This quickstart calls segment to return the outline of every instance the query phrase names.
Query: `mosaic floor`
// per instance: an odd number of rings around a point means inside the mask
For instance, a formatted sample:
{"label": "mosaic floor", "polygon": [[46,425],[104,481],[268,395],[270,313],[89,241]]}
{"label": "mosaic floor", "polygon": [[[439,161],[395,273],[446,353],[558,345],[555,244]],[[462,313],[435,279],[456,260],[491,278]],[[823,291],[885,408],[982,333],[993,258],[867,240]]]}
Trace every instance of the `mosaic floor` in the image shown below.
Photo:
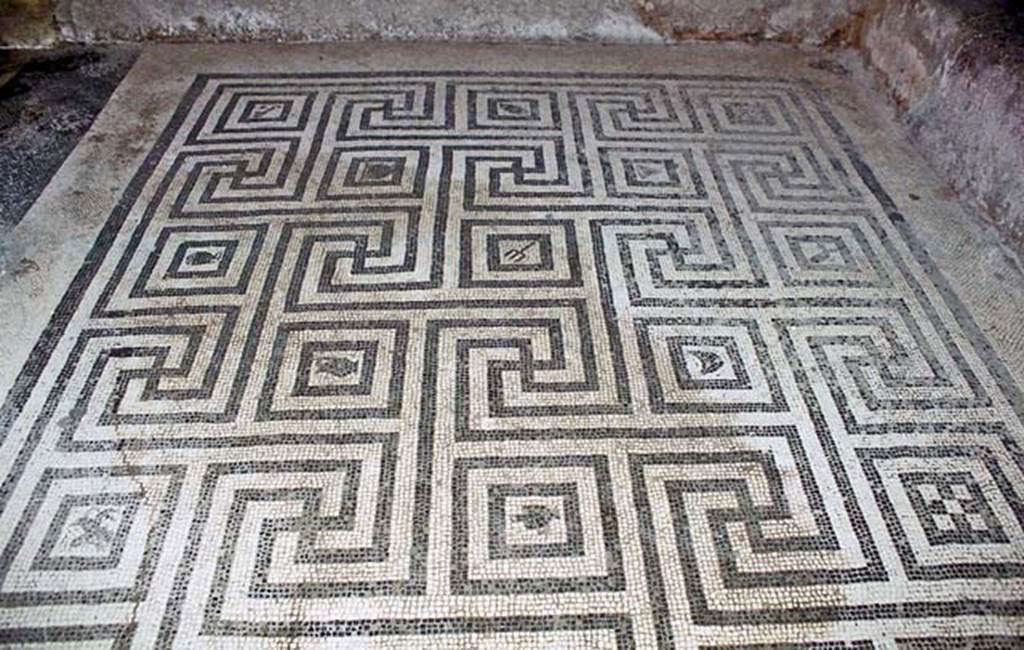
{"label": "mosaic floor", "polygon": [[196,77],[107,222],[7,398],[0,496],[0,641],[113,647],[678,648],[805,642],[812,647],[1019,647],[1024,641],[1024,439],[1016,388],[816,86],[799,79],[695,74],[415,71],[205,74]]}

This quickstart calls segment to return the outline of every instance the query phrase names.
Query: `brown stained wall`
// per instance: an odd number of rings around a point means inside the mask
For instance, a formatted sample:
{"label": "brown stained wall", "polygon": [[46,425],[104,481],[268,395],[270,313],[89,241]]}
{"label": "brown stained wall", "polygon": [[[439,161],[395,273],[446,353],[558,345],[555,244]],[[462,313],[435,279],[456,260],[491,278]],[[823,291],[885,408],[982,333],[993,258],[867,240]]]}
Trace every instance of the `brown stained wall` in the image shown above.
{"label": "brown stained wall", "polygon": [[0,0],[0,47],[15,45],[45,46],[55,42],[57,35],[54,18],[54,9],[52,0]]}
{"label": "brown stained wall", "polygon": [[1007,3],[960,0],[888,0],[864,24],[856,44],[894,104],[914,139],[962,197],[978,204],[985,214],[1019,250],[1024,250],[1024,8]]}
{"label": "brown stained wall", "polygon": [[579,40],[610,42],[663,42],[662,38],[643,23],[628,0],[250,0],[243,2],[236,0],[57,0],[56,18],[66,39],[80,41],[125,41],[161,39],[218,40],[333,41],[378,39],[393,40],[463,41],[480,40],[510,41]]}
{"label": "brown stained wall", "polygon": [[[31,23],[42,21],[52,32],[41,37],[50,40],[55,22],[62,40],[77,42],[137,41],[159,39],[204,40],[275,40],[298,41],[355,40],[374,38],[402,40],[593,40],[607,42],[659,42],[676,39],[761,39],[818,44],[834,41],[872,0],[343,0],[111,0],[0,0],[21,5],[20,13]],[[35,45],[33,32],[17,30],[7,37],[6,42]]]}
{"label": "brown stained wall", "polygon": [[795,43],[824,44],[842,39],[844,34],[860,17],[874,0],[634,0],[639,12],[649,24],[662,34],[678,40],[770,40]]}

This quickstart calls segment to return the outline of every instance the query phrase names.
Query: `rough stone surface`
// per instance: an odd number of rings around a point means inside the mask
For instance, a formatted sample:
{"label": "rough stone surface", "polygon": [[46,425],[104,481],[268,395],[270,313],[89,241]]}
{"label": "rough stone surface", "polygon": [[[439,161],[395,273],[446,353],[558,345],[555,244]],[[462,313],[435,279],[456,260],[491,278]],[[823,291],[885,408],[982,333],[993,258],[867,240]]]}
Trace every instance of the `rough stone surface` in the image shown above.
{"label": "rough stone surface", "polygon": [[259,0],[242,4],[227,0],[103,0],[58,0],[57,19],[63,38],[74,41],[111,41],[160,39],[322,41],[378,39],[395,40],[590,40],[610,42],[658,42],[660,37],[640,21],[627,0],[561,0],[540,3],[530,0],[485,0],[478,2],[453,2],[446,0],[358,0],[346,3],[329,0]]}
{"label": "rough stone surface", "polygon": [[0,47],[29,46],[45,46],[53,44],[58,38],[54,15],[54,0],[0,0]]}
{"label": "rough stone surface", "polygon": [[762,39],[815,44],[822,44],[843,39],[844,34],[870,4],[870,0],[636,0],[638,9],[658,31],[674,39],[687,40],[715,40]]}
{"label": "rough stone surface", "polygon": [[1024,12],[990,2],[952,2],[945,0],[891,0],[865,23],[859,45],[918,143],[964,197],[979,203],[988,217],[1019,245],[1024,245],[1024,16]]}
{"label": "rough stone surface", "polygon": [[[484,0],[480,2],[451,2],[447,0],[363,0],[341,3],[328,0],[255,0],[243,3],[220,0],[47,0],[56,4],[55,15],[49,22],[58,26],[60,39],[79,42],[156,40],[252,40],[319,41],[377,39],[402,40],[590,40],[616,43],[657,42],[663,38],[720,40],[763,39],[819,44],[838,40],[872,0],[555,0],[536,3],[528,0]],[[43,5],[44,0],[19,0]]]}
{"label": "rough stone surface", "polygon": [[375,45],[351,46],[156,46],[145,51],[44,194],[10,235],[24,265],[0,278],[0,482],[0,637],[7,643],[179,648],[356,647],[386,650],[693,647],[1020,648],[1024,636],[1024,467],[1021,463],[1024,283],[1019,270],[940,190],[943,183],[841,67],[787,47],[708,44],[664,48]]}

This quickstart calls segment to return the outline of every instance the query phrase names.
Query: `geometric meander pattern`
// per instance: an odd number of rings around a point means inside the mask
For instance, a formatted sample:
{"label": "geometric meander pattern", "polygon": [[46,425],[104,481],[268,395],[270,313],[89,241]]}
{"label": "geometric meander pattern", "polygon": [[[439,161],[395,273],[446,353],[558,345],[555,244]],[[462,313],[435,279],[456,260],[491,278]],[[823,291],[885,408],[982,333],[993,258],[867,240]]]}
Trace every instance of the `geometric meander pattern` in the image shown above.
{"label": "geometric meander pattern", "polygon": [[126,191],[30,357],[4,407],[0,502],[0,640],[15,645],[68,642],[106,647],[725,647],[801,642],[811,647],[1015,647],[1024,640],[1024,458],[1020,395],[822,99],[803,81],[719,76],[397,73],[200,76]]}

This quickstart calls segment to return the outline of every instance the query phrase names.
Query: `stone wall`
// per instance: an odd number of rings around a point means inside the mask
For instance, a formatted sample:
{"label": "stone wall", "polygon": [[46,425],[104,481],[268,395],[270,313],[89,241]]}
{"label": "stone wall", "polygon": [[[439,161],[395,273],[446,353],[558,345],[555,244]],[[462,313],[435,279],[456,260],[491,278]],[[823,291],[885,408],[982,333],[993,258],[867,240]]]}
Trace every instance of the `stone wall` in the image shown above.
{"label": "stone wall", "polygon": [[1024,250],[1024,10],[997,3],[974,0],[889,0],[863,23],[856,43],[884,91],[888,94],[915,141],[963,198],[977,203],[1018,249]]}
{"label": "stone wall", "polygon": [[0,0],[0,46],[25,46],[34,47],[47,46],[56,42],[58,34],[55,23],[55,14],[52,0]]}
{"label": "stone wall", "polygon": [[385,0],[251,0],[247,2],[219,0],[57,0],[56,19],[64,39],[75,41],[127,41],[156,39],[322,41],[379,39],[398,40],[492,40],[515,41],[559,40],[590,40],[614,42],[662,42],[662,38],[643,23],[629,0]]}
{"label": "stone wall", "polygon": [[109,42],[153,40],[264,40],[309,41],[359,40],[373,38],[408,40],[593,40],[622,43],[657,42],[674,39],[765,39],[818,44],[834,41],[861,15],[872,0],[333,0],[25,0],[0,0],[43,31],[21,30],[0,34],[5,44],[36,45],[50,42],[58,33],[61,40],[75,42]]}
{"label": "stone wall", "polygon": [[735,40],[740,39],[773,40],[795,43],[826,44],[844,40],[851,27],[857,24],[873,0],[637,0],[638,11],[659,33],[677,40]]}

